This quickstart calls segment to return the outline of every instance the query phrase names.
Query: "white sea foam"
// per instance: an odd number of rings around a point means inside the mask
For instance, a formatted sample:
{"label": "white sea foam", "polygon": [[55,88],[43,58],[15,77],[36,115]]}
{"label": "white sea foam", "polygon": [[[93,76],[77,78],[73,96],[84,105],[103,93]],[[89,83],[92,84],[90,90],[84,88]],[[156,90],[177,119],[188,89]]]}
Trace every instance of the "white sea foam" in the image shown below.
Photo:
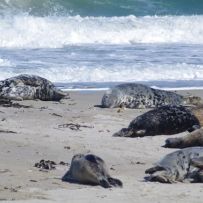
{"label": "white sea foam", "polygon": [[0,58],[0,67],[9,67],[14,65],[9,61],[10,60]]}
{"label": "white sea foam", "polygon": [[203,16],[166,16],[160,17],[156,16],[134,17],[136,16],[118,17],[82,17],[78,16],[70,17],[37,17],[24,15],[25,16],[0,17],[0,47],[15,48],[40,48],[44,47],[49,48],[63,47],[72,44],[86,44],[84,43],[93,44],[97,43],[106,44],[120,44],[143,43],[192,43],[203,44]]}
{"label": "white sea foam", "polygon": [[36,74],[46,78],[53,82],[63,83],[86,82],[128,82],[151,81],[164,81],[169,80],[173,81],[182,80],[203,80],[203,65],[182,64],[170,65],[171,64],[159,65],[153,65],[153,64],[136,66],[135,66],[125,67],[121,66],[109,67],[110,68],[102,67],[97,67],[93,68],[88,66],[76,67],[65,66],[63,67],[58,66],[58,67],[43,68],[37,69],[23,69],[20,73],[19,69],[11,70],[7,70],[5,71],[2,67],[0,70],[0,80],[19,74]]}

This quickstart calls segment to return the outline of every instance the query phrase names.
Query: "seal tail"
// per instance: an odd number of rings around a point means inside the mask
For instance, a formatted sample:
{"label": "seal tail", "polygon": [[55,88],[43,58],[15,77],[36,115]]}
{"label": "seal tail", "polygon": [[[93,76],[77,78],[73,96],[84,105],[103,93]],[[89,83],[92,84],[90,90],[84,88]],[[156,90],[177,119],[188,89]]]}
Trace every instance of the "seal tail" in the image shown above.
{"label": "seal tail", "polygon": [[120,179],[116,179],[114,178],[110,177],[109,176],[108,181],[110,184],[111,185],[115,187],[123,187],[123,185],[122,181],[118,180]]}

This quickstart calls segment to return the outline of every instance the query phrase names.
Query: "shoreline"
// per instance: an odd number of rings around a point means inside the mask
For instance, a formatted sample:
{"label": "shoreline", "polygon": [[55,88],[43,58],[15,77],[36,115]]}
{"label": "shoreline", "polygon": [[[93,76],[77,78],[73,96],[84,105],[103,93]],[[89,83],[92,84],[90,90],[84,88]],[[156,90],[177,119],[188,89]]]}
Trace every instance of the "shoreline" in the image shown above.
{"label": "shoreline", "polygon": [[[137,116],[149,110],[150,109],[127,109],[119,111],[116,109],[105,109],[94,106],[100,104],[103,93],[103,91],[84,92],[76,91],[78,92],[70,92],[70,99],[65,99],[60,102],[46,101],[22,101],[17,103],[30,106],[32,108],[22,108],[4,107],[0,106],[0,129],[5,131],[0,133],[0,154],[1,158],[0,167],[0,199],[4,202],[46,202],[75,202],[79,203],[88,202],[114,202],[118,203],[125,202],[138,202],[142,203],[147,202],[192,202],[202,202],[202,196],[203,186],[200,184],[194,184],[178,183],[173,185],[167,184],[144,182],[144,171],[151,166],[166,154],[177,149],[167,149],[161,147],[168,136],[160,136],[137,138],[124,138],[112,137],[112,134],[124,127],[128,126],[129,122]],[[78,153],[92,153],[101,157],[106,163],[111,175],[116,178],[119,178],[123,183],[123,188],[117,188],[105,189],[99,186],[91,186],[62,182],[61,178],[69,168],[72,156]],[[33,166],[42,159],[56,161],[56,169],[45,172]],[[180,91],[182,95],[191,94],[203,97],[203,91],[199,90]],[[80,130],[72,130],[65,125],[69,123],[78,124],[88,126],[87,128],[81,126]],[[188,133],[186,132],[170,136],[171,137],[182,136]],[[69,164],[68,166],[58,164],[62,161]],[[16,133],[7,133],[7,131],[12,131]]]}

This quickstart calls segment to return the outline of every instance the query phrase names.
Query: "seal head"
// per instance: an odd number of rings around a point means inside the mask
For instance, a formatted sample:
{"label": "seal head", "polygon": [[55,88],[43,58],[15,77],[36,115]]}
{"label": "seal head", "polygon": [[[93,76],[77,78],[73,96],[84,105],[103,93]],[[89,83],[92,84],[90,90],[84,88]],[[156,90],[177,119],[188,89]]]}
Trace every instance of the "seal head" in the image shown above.
{"label": "seal head", "polygon": [[99,157],[95,155],[91,154],[83,155],[85,154],[78,154],[74,156],[73,157],[71,163],[70,169],[69,170],[62,178],[63,181],[65,181],[77,183],[95,185],[100,185],[105,188],[116,187],[122,187],[122,182],[119,180],[111,177],[108,172],[105,164],[103,160]]}

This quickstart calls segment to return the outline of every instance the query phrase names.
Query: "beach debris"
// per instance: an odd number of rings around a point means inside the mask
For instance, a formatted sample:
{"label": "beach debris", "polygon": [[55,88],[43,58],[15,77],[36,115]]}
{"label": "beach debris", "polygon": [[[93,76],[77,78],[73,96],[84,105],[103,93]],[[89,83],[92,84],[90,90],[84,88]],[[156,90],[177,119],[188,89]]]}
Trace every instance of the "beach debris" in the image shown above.
{"label": "beach debris", "polygon": [[56,168],[55,165],[56,167],[56,163],[53,161],[47,160],[47,161],[42,159],[41,161],[40,159],[40,162],[35,163],[34,167],[36,167],[42,169],[48,170],[52,170]]}
{"label": "beach debris", "polygon": [[81,131],[80,127],[81,128],[95,128],[92,126],[83,125],[71,123],[66,123],[68,124],[62,124],[58,125],[58,128],[68,128],[75,131]]}
{"label": "beach debris", "polygon": [[1,168],[0,173],[4,173],[11,172],[9,169],[2,169]]}
{"label": "beach debris", "polygon": [[70,150],[72,148],[69,146],[64,146],[64,149]]}
{"label": "beach debris", "polygon": [[70,164],[63,162],[65,161],[61,161],[57,164],[55,161],[47,160],[42,159],[41,161],[40,159],[40,162],[35,163],[34,167],[38,168],[42,171],[45,171],[52,170],[56,169],[56,166],[59,165],[67,166]]}
{"label": "beach debris", "polygon": [[145,165],[145,163],[143,162],[138,161],[134,164]]}
{"label": "beach debris", "polygon": [[69,103],[68,105],[72,106],[78,104],[75,102],[73,103]]}
{"label": "beach debris", "polygon": [[17,132],[8,130],[0,130],[0,133],[10,133],[17,134]]}
{"label": "beach debris", "polygon": [[33,179],[29,180],[31,182],[39,182],[36,180],[31,180]]}
{"label": "beach debris", "polygon": [[63,162],[65,161],[60,161],[59,164],[60,165],[68,166],[70,164],[68,163]]}
{"label": "beach debris", "polygon": [[18,186],[14,188],[15,187],[6,187],[5,185],[4,190],[9,190],[11,192],[17,192],[19,191],[17,190],[22,188],[22,186]]}
{"label": "beach debris", "polygon": [[44,107],[40,107],[40,110],[48,109],[48,107],[46,106],[42,106]]}
{"label": "beach debris", "polygon": [[50,113],[51,115],[59,117],[63,117],[64,116],[54,113]]}

